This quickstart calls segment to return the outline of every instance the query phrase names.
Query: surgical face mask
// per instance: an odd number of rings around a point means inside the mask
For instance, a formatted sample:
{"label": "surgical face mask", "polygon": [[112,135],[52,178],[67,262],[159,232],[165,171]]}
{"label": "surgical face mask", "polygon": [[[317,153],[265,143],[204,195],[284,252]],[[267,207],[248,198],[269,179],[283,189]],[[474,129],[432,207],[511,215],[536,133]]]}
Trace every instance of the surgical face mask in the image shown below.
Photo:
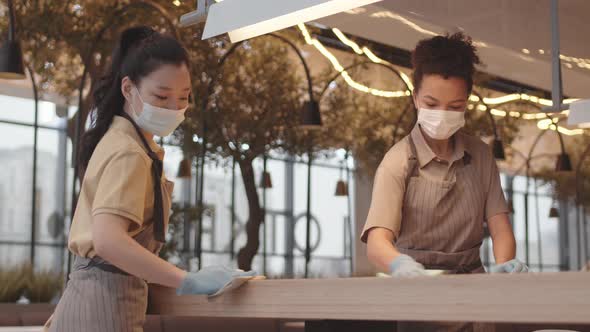
{"label": "surgical face mask", "polygon": [[439,110],[419,108],[417,122],[428,136],[434,139],[440,140],[444,140],[449,138],[461,128],[465,125],[465,117],[464,112]]}
{"label": "surgical face mask", "polygon": [[130,103],[132,110],[131,115],[133,119],[139,127],[155,135],[162,137],[170,135],[180,124],[185,118],[184,114],[188,107],[178,110],[173,110],[154,106],[148,103],[143,101],[138,89],[134,88],[142,104],[141,108],[139,110],[134,107],[132,103]]}

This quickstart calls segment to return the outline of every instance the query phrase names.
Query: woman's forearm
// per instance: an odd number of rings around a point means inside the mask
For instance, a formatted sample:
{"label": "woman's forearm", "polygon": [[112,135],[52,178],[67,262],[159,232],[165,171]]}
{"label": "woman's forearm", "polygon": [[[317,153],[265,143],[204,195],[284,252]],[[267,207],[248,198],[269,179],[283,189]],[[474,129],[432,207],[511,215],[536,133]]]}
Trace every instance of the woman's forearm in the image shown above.
{"label": "woman's forearm", "polygon": [[368,236],[367,247],[367,255],[369,260],[382,271],[389,273],[391,268],[390,265],[393,260],[400,255],[399,251],[395,247],[393,243],[393,233],[387,229],[381,228],[376,228],[371,230]]}
{"label": "woman's forearm", "polygon": [[507,233],[502,233],[492,239],[493,243],[493,250],[496,263],[499,264],[509,261],[515,258],[516,247],[514,237]]}
{"label": "woman's forearm", "polygon": [[504,263],[515,258],[516,252],[516,243],[510,222],[506,214],[500,214],[493,217],[488,220],[488,225],[493,245],[493,250],[496,264]]}

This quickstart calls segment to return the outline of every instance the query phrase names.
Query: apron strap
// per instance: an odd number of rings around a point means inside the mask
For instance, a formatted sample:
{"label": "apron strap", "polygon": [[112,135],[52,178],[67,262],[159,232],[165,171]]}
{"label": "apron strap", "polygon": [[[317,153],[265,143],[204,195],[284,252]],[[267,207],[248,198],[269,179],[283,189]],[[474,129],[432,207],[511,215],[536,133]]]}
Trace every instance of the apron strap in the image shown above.
{"label": "apron strap", "polygon": [[157,241],[163,243],[165,242],[165,236],[164,232],[165,226],[164,221],[163,198],[161,183],[161,179],[163,172],[163,163],[152,150],[147,142],[138,125],[133,121],[129,115],[123,112],[121,115],[131,123],[135,129],[143,144],[149,157],[152,161],[151,171],[154,179],[154,207],[153,211],[154,227],[154,236]]}
{"label": "apron strap", "polygon": [[411,179],[414,175],[418,161],[417,160],[417,151],[416,146],[412,137],[411,134],[407,136],[409,141],[410,149],[411,153],[409,157],[408,158],[408,168],[405,180],[404,203],[405,201],[405,197],[407,193],[409,184]]}

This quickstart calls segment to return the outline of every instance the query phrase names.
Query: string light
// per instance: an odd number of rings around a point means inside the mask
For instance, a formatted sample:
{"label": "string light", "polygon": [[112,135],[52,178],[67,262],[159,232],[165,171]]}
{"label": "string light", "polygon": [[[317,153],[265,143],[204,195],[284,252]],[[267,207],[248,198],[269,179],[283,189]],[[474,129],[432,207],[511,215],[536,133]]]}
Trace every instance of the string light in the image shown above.
{"label": "string light", "polygon": [[[304,24],[299,24],[298,27],[302,34],[307,44],[315,47],[325,58],[329,60],[335,70],[339,72],[348,85],[357,90],[377,96],[389,98],[397,98],[411,96],[414,87],[409,76],[400,70],[399,73],[401,78],[408,88],[406,91],[389,91],[372,88],[355,81],[340,63],[338,59],[318,40],[312,37]],[[506,116],[528,120],[540,120],[537,125],[541,129],[547,130],[548,129],[557,130],[562,133],[570,136],[584,133],[583,129],[574,129],[572,130],[551,124],[547,124],[540,121],[548,121],[546,113],[530,113],[514,111],[508,111],[492,108],[490,108],[490,113],[495,116],[500,117],[506,117]],[[543,106],[553,106],[552,100],[524,94],[514,93],[498,97],[485,97],[481,99],[477,96],[473,94],[469,96],[469,101],[476,103],[482,101],[487,105],[496,105],[520,101],[528,101]],[[366,46],[361,47],[357,43],[350,39],[338,28],[331,29],[341,42],[349,47],[357,54],[364,55],[371,61],[378,64],[394,65],[380,58],[375,54]],[[421,32],[436,35],[433,31],[420,31],[422,28],[409,21],[404,18],[390,12],[380,12],[372,15],[376,17],[389,17],[397,19]],[[578,62],[580,64],[585,65],[585,59],[566,57],[564,59]],[[482,111],[487,111],[488,109],[484,104],[477,104],[476,109]],[[563,104],[568,104],[580,99],[576,98],[563,99]],[[570,111],[563,111],[557,114],[568,116]],[[527,49],[522,49],[523,53],[529,54],[531,52]],[[476,108],[471,104],[466,107],[470,110]],[[588,66],[590,69],[590,62]]]}
{"label": "string light", "polygon": [[570,129],[562,127],[556,124],[560,121],[559,120],[555,118],[553,119],[544,119],[537,122],[537,127],[542,130],[548,130],[558,131],[563,134],[570,136],[572,136],[579,135],[584,133],[584,130],[580,129]]}
{"label": "string light", "polygon": [[331,29],[334,33],[340,40],[342,42],[346,45],[352,48],[354,52],[360,55],[364,53],[362,49],[353,41],[349,39],[338,29],[336,28]]}
{"label": "string light", "polygon": [[371,50],[366,47],[363,47],[362,50],[363,53],[366,54],[369,59],[375,63],[383,63],[384,61],[374,54]]}
{"label": "string light", "polygon": [[490,111],[492,115],[503,117],[505,117],[507,114],[507,112],[502,110],[495,109],[491,109]]}
{"label": "string light", "polygon": [[[496,105],[520,100],[529,101],[545,106],[552,106],[552,101],[550,100],[524,94],[515,93],[499,97],[489,98],[483,98],[483,103],[490,105]],[[386,63],[392,66],[392,64],[378,57],[367,47],[361,47],[356,43],[347,37],[345,35],[342,31],[336,28],[331,29],[342,43],[352,48],[354,52],[360,55],[365,54],[373,63]],[[409,89],[413,91],[413,86],[408,76],[404,73],[400,72],[405,84],[408,85]],[[475,102],[479,102],[479,97],[475,95],[471,95],[468,100]],[[563,100],[564,104],[568,104],[579,99],[573,98]]]}
{"label": "string light", "polygon": [[[339,72],[347,84],[353,88],[362,92],[369,93],[376,96],[390,98],[394,98],[405,97],[411,95],[411,91],[404,90],[394,91],[382,90],[368,87],[355,81],[344,68],[336,57],[318,40],[312,37],[304,24],[297,24],[307,44],[314,46],[323,56],[329,60],[335,70]],[[347,43],[351,45],[355,45],[362,54],[364,53],[358,45],[351,40],[347,39]]]}
{"label": "string light", "polygon": [[519,118],[523,115],[520,112],[516,111],[510,111],[509,114],[511,117]]}
{"label": "string light", "polygon": [[[390,66],[394,65],[387,61],[380,58],[372,52],[369,48],[365,47],[361,47],[356,43],[348,38],[337,28],[333,28],[332,30],[342,43],[352,48],[357,54],[362,55],[362,54],[366,55],[368,59],[374,63],[381,64],[386,64]],[[414,88],[411,80],[408,75],[401,71],[398,72],[402,80],[409,90],[403,95],[405,96],[410,95]]]}

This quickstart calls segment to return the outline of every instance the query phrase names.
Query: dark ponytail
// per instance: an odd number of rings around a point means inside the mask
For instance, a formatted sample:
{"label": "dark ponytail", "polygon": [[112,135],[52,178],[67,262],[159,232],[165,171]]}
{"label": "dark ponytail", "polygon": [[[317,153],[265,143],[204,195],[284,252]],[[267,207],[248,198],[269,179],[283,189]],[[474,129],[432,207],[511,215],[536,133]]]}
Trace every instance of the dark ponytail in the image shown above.
{"label": "dark ponytail", "polygon": [[90,159],[96,147],[111,125],[115,115],[124,115],[124,109],[125,99],[121,91],[121,82],[124,77],[128,76],[135,84],[139,85],[141,79],[158,69],[161,65],[168,64],[180,65],[184,64],[189,66],[189,60],[187,52],[175,38],[161,34],[148,27],[143,26],[130,28],[123,31],[111,57],[111,62],[106,71],[104,76],[97,82],[93,91],[93,97],[94,103],[92,107],[90,128],[82,135],[77,153],[79,169],[82,179]]}

